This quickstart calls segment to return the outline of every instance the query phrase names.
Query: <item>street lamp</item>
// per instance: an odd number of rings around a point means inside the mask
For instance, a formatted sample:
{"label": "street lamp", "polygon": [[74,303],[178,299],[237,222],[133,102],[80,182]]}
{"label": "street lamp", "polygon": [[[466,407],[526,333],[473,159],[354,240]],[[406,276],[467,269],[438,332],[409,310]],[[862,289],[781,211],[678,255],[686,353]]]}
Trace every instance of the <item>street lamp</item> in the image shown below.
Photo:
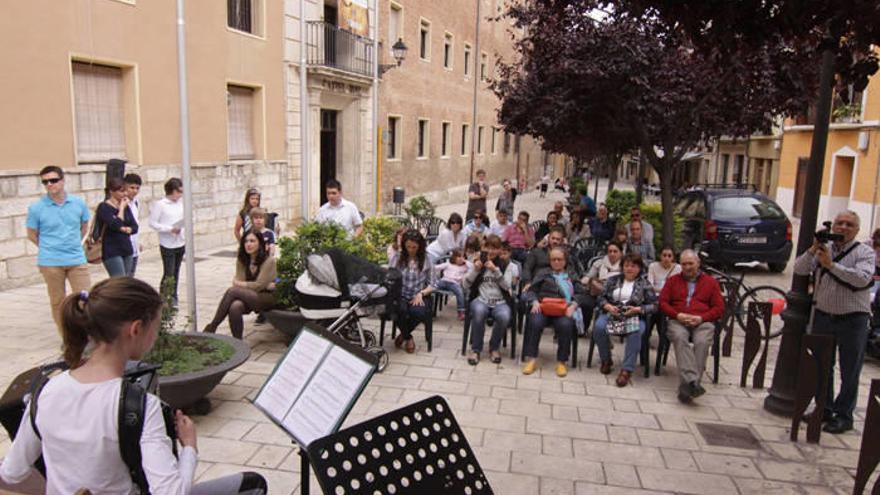
{"label": "street lamp", "polygon": [[400,66],[405,59],[408,48],[400,37],[392,46],[392,54],[397,64],[379,64],[379,74],[380,76],[389,70]]}

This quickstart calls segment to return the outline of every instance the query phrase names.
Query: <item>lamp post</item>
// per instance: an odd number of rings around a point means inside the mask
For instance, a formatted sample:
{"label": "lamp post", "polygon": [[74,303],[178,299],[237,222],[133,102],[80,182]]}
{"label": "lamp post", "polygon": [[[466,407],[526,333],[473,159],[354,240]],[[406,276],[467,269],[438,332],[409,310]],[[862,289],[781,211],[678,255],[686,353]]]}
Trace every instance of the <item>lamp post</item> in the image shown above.
{"label": "lamp post", "polygon": [[[809,275],[801,275],[793,274],[791,290],[786,294],[786,308],[782,314],[784,325],[769,395],[765,398],[764,409],[778,415],[792,416],[794,409],[795,389],[798,377],[802,337],[805,333],[809,322],[811,310],[811,299],[808,293]],[[830,118],[834,75],[834,52],[831,47],[836,45],[832,39],[823,51],[819,93],[810,157],[807,173],[803,208],[796,254],[800,255],[812,245],[814,232],[816,228]]]}
{"label": "lamp post", "polygon": [[405,59],[408,51],[408,48],[402,39],[398,39],[392,46],[392,55],[396,62],[393,64],[380,64],[378,67],[378,75],[380,76],[389,70],[399,67]]}

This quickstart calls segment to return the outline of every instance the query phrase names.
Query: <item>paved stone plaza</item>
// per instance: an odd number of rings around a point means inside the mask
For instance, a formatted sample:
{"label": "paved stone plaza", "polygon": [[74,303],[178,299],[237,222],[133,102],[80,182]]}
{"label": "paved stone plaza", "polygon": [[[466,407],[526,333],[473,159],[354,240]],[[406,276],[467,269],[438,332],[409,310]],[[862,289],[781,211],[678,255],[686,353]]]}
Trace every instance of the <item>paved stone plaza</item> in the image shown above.
{"label": "paved stone plaza", "polygon": [[[428,354],[421,329],[416,333],[417,353],[410,355],[393,348],[390,339],[385,340],[391,363],[384,373],[375,375],[347,421],[349,425],[438,393],[448,400],[496,494],[739,493],[851,493],[860,443],[869,380],[880,377],[877,361],[868,361],[863,372],[855,432],[837,436],[823,434],[820,445],[789,442],[789,420],[766,413],[761,407],[766,391],[739,387],[742,335],[738,333],[732,357],[722,358],[720,384],[706,383],[708,393],[691,405],[681,405],[676,398],[677,382],[674,353],[662,376],[645,379],[638,368],[631,386],[621,389],[613,385],[615,374],[604,376],[598,372],[598,357],[592,370],[586,368],[588,340],[580,340],[580,365],[562,380],[553,373],[555,347],[548,331],[543,338],[540,357],[542,370],[531,377],[522,376],[519,363],[507,358],[498,366],[485,360],[473,368],[459,355],[462,329],[449,305],[434,322],[434,351]],[[245,469],[258,471],[266,476],[273,494],[299,493],[299,458],[288,437],[249,403],[286,348],[286,339],[268,325],[254,325],[252,315],[246,323],[246,339],[253,349],[249,361],[229,375],[210,396],[214,407],[208,416],[198,417],[200,462],[197,477],[206,479]],[[58,357],[60,344],[50,316],[43,284],[0,293],[4,329],[0,347],[0,384],[4,388],[20,371]],[[232,245],[222,250],[197,254],[198,319],[202,326],[213,313],[217,301],[234,276],[234,259],[217,254],[233,249]],[[760,441],[752,449],[711,446],[699,429],[704,425],[743,426]],[[532,192],[516,204],[540,219],[560,193],[542,201]],[[139,265],[139,277],[158,284],[161,270],[157,253],[148,253]],[[787,288],[789,275],[756,275],[781,286]],[[772,375],[775,346],[770,352],[767,385]],[[3,436],[0,455],[4,455],[11,442]],[[619,363],[623,345],[614,347],[615,359]],[[451,209],[445,206],[437,213],[443,217]],[[378,330],[378,321],[367,321],[367,325]],[[103,277],[103,271],[96,271],[93,281]],[[229,334],[226,322],[218,331]]]}

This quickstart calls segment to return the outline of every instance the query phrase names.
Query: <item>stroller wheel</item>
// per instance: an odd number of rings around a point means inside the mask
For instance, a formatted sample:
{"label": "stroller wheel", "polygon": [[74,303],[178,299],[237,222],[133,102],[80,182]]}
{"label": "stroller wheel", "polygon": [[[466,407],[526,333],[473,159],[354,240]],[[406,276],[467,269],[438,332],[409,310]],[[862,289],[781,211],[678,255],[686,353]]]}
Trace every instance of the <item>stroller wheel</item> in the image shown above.
{"label": "stroller wheel", "polygon": [[382,348],[377,346],[371,346],[364,349],[368,352],[377,356],[378,360],[378,364],[377,368],[378,372],[382,372],[387,366],[389,362],[389,356],[387,352]]}
{"label": "stroller wheel", "polygon": [[[365,345],[364,347],[368,349],[377,345],[377,339],[374,333],[368,330],[363,330]],[[356,335],[355,337],[358,344],[360,344],[360,338]]]}

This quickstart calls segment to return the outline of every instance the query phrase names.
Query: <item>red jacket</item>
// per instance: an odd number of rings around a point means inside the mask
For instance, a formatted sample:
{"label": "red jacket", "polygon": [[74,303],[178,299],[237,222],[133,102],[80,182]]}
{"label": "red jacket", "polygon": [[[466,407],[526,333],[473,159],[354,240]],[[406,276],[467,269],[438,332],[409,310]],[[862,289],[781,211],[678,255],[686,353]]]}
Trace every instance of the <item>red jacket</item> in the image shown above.
{"label": "red jacket", "polygon": [[724,315],[725,305],[718,282],[712,277],[701,272],[698,276],[694,293],[689,304],[686,303],[688,293],[687,282],[680,273],[668,278],[659,296],[659,303],[662,313],[673,319],[680,313],[692,314],[701,317],[703,321],[710,322],[720,319]]}

